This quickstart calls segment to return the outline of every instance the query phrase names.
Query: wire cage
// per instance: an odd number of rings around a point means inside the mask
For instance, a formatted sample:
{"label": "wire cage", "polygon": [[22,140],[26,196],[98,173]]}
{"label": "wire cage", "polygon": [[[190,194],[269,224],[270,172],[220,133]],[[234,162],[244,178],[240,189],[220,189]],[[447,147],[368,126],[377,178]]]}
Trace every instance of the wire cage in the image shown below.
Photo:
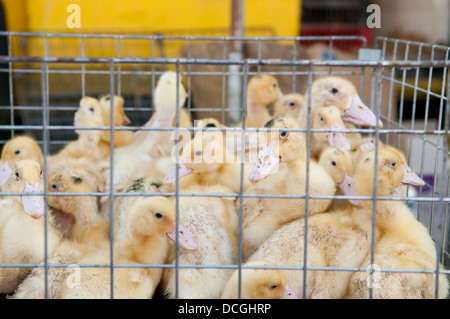
{"label": "wire cage", "polygon": [[[76,139],[75,130],[81,128],[73,125],[73,115],[82,96],[119,95],[125,97],[125,111],[133,123],[128,127],[101,126],[88,128],[102,130],[139,130],[148,120],[153,112],[152,97],[159,77],[167,70],[175,71],[188,92],[185,106],[194,120],[212,116],[226,125],[235,125],[247,115],[245,87],[251,77],[260,73],[267,73],[277,77],[283,92],[305,92],[316,78],[326,75],[335,75],[350,79],[357,86],[361,98],[384,123],[384,127],[356,128],[357,132],[373,135],[376,139],[395,146],[404,152],[410,166],[427,184],[421,189],[410,187],[406,196],[392,199],[406,201],[411,210],[428,229],[438,251],[438,261],[445,267],[432,272],[450,274],[450,244],[448,218],[450,199],[450,165],[449,140],[450,110],[448,100],[448,87],[449,47],[389,38],[377,38],[374,49],[368,49],[365,38],[357,36],[279,37],[249,37],[78,34],[66,34],[2,32],[0,36],[8,39],[9,49],[7,56],[0,56],[1,74],[7,78],[9,102],[2,106],[0,129],[2,136],[2,146],[10,138],[23,133],[33,136],[41,146],[45,157],[61,149],[68,141]],[[180,265],[176,259],[174,264],[144,265],[138,267],[174,268],[176,272],[184,268],[206,268],[243,269],[242,246],[240,242],[236,264],[218,265]],[[234,196],[241,199],[247,196],[243,190],[236,194],[208,194],[182,193],[177,179],[175,193],[133,193],[132,196],[175,196],[176,200],[182,197],[213,197]],[[362,49],[353,59],[335,59],[339,45],[360,41]],[[326,42],[327,56],[311,57],[302,50],[302,43],[310,41]],[[128,266],[115,264],[113,260],[114,251],[111,243],[111,259],[109,264],[84,266],[111,268],[111,297],[113,297],[113,269]],[[81,195],[108,196],[112,205],[114,197],[125,196],[110,187],[103,192],[85,193]],[[230,96],[230,79],[239,81],[241,89],[236,100]],[[14,43],[28,43],[26,54],[17,56],[13,51]],[[73,45],[68,55],[52,51],[52,43],[60,46]],[[69,265],[49,264],[47,253],[42,263],[33,266],[47,269]],[[126,54],[129,43],[144,48],[146,52]],[[229,57],[236,47],[236,42],[242,45],[242,58]],[[242,206],[238,205],[239,227],[237,234],[242,235]],[[161,55],[162,45],[176,47],[170,54]],[[95,50],[94,45],[104,42],[110,52]],[[0,267],[30,267],[28,264],[0,264]],[[110,220],[110,242],[114,241],[113,225]],[[316,130],[309,128],[304,130],[308,135]],[[350,271],[371,271],[361,267]],[[202,130],[197,127],[189,127],[192,132]],[[108,162],[113,165],[112,150]],[[303,197],[307,201],[311,197],[307,192]],[[180,113],[178,108],[176,118],[178,125]],[[241,184],[246,177],[241,171]],[[295,269],[308,269],[304,264]],[[45,203],[49,192],[44,190]],[[109,216],[114,216],[111,204]],[[324,266],[323,271],[335,270]],[[261,193],[258,197],[271,196]],[[247,131],[244,120],[242,128]]]}

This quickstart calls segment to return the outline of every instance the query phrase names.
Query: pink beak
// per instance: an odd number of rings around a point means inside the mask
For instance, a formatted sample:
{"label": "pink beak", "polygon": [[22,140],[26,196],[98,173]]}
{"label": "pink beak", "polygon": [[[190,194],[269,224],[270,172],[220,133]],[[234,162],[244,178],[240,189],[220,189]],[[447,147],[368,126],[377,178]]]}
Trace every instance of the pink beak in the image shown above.
{"label": "pink beak", "polygon": [[278,94],[277,100],[279,100],[283,98],[284,96],[284,95],[281,90],[280,88],[279,92],[279,96]]}
{"label": "pink beak", "polygon": [[[197,250],[197,245],[188,231],[180,224],[178,224],[178,241],[180,245],[184,248],[188,250]],[[173,230],[171,233],[167,233],[167,236],[171,239],[176,242],[176,228],[175,226]]]}
{"label": "pink beak", "polygon": [[426,184],[425,183],[409,166],[405,164],[402,164],[402,167],[404,172],[404,176],[401,182],[403,183],[401,184],[406,184],[419,186],[423,186]]}
{"label": "pink beak", "polygon": [[[376,117],[374,113],[364,104],[358,95],[352,95],[351,98],[350,106],[344,110],[342,118],[345,121],[361,126],[376,126]],[[381,120],[378,120],[379,126],[381,129],[383,125]]]}
{"label": "pink beak", "polygon": [[[35,219],[39,219],[44,213],[44,197],[40,195],[22,195],[21,198],[24,209],[31,217]],[[34,186],[32,186],[26,181],[24,193],[40,193],[41,191],[38,184],[37,180]]]}
{"label": "pink beak", "polygon": [[[349,142],[343,133],[336,132],[329,132],[327,136],[328,141],[331,146],[336,147],[341,147],[347,150],[350,150],[351,146]],[[343,129],[342,128],[339,124],[338,126],[332,128],[341,129]]]}
{"label": "pink beak", "polygon": [[296,295],[292,289],[288,286],[286,285],[283,297],[280,299],[298,299]]}
{"label": "pink beak", "polygon": [[13,171],[9,165],[8,161],[5,161],[0,167],[0,185],[3,185],[9,178]]}
{"label": "pink beak", "polygon": [[251,171],[249,177],[249,181],[254,184],[266,178],[270,174],[274,172],[276,168],[280,161],[280,157],[275,155],[272,149],[271,142],[267,147],[260,150],[258,154],[258,158],[257,162]]}
{"label": "pink beak", "polygon": [[193,170],[187,167],[185,163],[184,162],[180,162],[180,163],[177,167],[177,165],[164,177],[163,182],[165,184],[174,183],[172,182],[176,181],[176,176],[177,168],[178,166],[178,177],[181,178],[193,172]]}
{"label": "pink beak", "polygon": [[[344,178],[342,182],[338,184],[343,193],[347,196],[354,196],[358,195],[355,192],[354,188],[353,179],[345,173]],[[355,199],[349,199],[349,202],[356,206],[360,207],[363,205],[362,204],[361,200]]]}
{"label": "pink beak", "polygon": [[131,121],[125,114],[123,122],[124,125],[128,125],[131,124]]}

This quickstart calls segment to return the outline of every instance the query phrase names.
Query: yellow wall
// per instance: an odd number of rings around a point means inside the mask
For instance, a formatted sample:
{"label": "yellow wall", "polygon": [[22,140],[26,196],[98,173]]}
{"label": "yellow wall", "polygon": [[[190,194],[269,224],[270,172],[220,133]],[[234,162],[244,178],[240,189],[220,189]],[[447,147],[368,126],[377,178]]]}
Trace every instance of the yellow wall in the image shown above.
{"label": "yellow wall", "polygon": [[[81,32],[88,30],[108,29],[117,30],[123,29],[132,30],[152,30],[192,28],[211,28],[230,27],[230,8],[231,0],[172,0],[168,1],[154,0],[147,1],[137,0],[37,0],[2,0],[7,10],[9,30],[14,31],[74,31],[67,29],[66,20],[70,13],[66,12],[67,5],[74,3],[79,5],[81,9]],[[245,26],[272,26],[279,36],[294,36],[298,34],[300,7],[300,0],[245,0]]]}
{"label": "yellow wall", "polygon": [[[231,0],[130,0],[2,0],[6,9],[8,27],[9,31],[92,33],[113,33],[117,34],[139,32],[150,34],[155,31],[193,29],[208,29],[221,28],[228,31],[230,26]],[[299,34],[301,0],[246,0],[244,9],[245,15],[244,21],[245,27],[258,27],[271,28],[277,36],[295,36]],[[86,56],[116,56],[116,46],[113,41],[102,40],[90,45],[86,42]],[[80,54],[80,43],[75,40],[58,40],[54,48],[49,50],[50,55],[72,56]],[[13,54],[43,55],[43,39],[34,39],[25,46],[15,42],[13,38]],[[66,11],[69,4],[77,4],[80,8],[81,28],[68,29],[66,22],[71,13]],[[135,45],[133,49],[127,52],[122,52],[122,56],[149,56],[149,43],[142,43],[139,48]],[[187,31],[181,31],[180,35],[202,35],[201,33],[191,34]],[[270,35],[252,32],[251,35]],[[103,52],[97,51],[98,47],[102,48]],[[166,50],[174,50],[178,47],[174,47]],[[171,51],[166,55],[175,54]]]}

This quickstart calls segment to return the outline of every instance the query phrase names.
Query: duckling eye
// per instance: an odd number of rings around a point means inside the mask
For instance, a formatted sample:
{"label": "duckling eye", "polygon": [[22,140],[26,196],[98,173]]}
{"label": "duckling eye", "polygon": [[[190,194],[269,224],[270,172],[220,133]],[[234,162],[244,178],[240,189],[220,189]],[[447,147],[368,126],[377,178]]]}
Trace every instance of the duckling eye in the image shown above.
{"label": "duckling eye", "polygon": [[323,122],[325,121],[323,120],[325,120],[323,116],[320,116],[320,121]]}
{"label": "duckling eye", "polygon": [[195,154],[197,156],[199,156],[203,153],[200,151],[196,151]]}
{"label": "duckling eye", "polygon": [[272,290],[277,288],[278,286],[278,284],[274,284],[270,286],[271,291]]}
{"label": "duckling eye", "polygon": [[336,166],[337,165],[335,161],[333,161],[335,160],[331,161],[331,165],[334,166]]}
{"label": "duckling eye", "polygon": [[276,88],[277,86],[276,82],[275,84],[274,82],[272,85],[273,88]]}
{"label": "duckling eye", "polygon": [[336,88],[332,88],[331,91],[332,94],[336,94],[340,91]]}
{"label": "duckling eye", "polygon": [[290,102],[289,105],[291,107],[295,107],[295,102]]}
{"label": "duckling eye", "polygon": [[287,138],[288,134],[286,131],[282,131],[281,133],[280,131],[280,137],[283,138]]}
{"label": "duckling eye", "polygon": [[159,212],[156,212],[153,214],[155,218],[160,219],[161,219],[165,216],[163,214]]}
{"label": "duckling eye", "polygon": [[15,174],[16,180],[19,179],[20,179],[20,175],[18,171],[16,171]]}
{"label": "duckling eye", "polygon": [[17,155],[19,155],[21,152],[21,150],[17,149],[19,150],[15,150],[14,154]]}
{"label": "duckling eye", "polygon": [[50,186],[53,190],[56,190],[57,189],[57,185],[55,183],[51,183]]}
{"label": "duckling eye", "polygon": [[96,112],[95,111],[95,109],[91,107],[90,106],[89,111],[92,113]]}
{"label": "duckling eye", "polygon": [[393,161],[392,163],[391,161],[391,165],[394,169],[396,166],[396,162]]}

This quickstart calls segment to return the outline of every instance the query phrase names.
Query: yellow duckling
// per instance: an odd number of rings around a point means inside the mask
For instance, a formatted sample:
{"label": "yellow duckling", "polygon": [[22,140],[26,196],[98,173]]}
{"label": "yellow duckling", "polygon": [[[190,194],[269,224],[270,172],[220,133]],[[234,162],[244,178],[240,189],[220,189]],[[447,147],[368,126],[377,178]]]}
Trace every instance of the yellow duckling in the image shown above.
{"label": "yellow duckling", "polygon": [[[179,215],[180,223],[192,236],[198,248],[194,251],[179,250],[178,261],[179,265],[232,265],[237,263],[238,253],[238,215],[234,206],[234,197],[204,197],[180,196],[179,201]],[[176,285],[174,268],[165,268],[163,274],[162,287],[165,297],[172,299],[177,297],[181,299],[204,299],[219,298],[222,291],[233,270],[225,268],[194,268],[178,268],[178,288]],[[232,191],[218,184],[209,186],[190,185],[181,192],[192,193],[228,194]],[[175,246],[172,245],[169,255],[168,264],[175,264]]]}
{"label": "yellow duckling", "polygon": [[[343,267],[354,268],[359,267],[370,251],[372,234],[372,228],[373,200],[354,199],[353,205],[343,209],[315,215],[308,218],[307,245],[307,267]],[[277,231],[267,240],[249,260],[259,260],[263,258],[268,261],[288,266],[300,267],[304,266],[305,220],[299,219],[285,226]],[[343,298],[346,294],[353,271],[309,270],[306,276],[306,296],[303,295],[303,270],[284,270],[290,286],[298,297],[315,298]],[[416,184],[422,185],[423,181],[413,172],[397,153],[389,149],[380,151],[377,169],[377,196],[386,196],[401,183]],[[373,182],[374,162],[374,152],[369,152],[359,163],[355,171],[353,183],[349,183],[349,188],[353,188],[353,193],[359,196],[373,196]],[[377,223],[374,236],[376,246],[384,231],[378,221],[383,216],[390,216],[397,202],[386,200],[376,201]]]}
{"label": "yellow duckling", "polygon": [[[248,127],[254,127],[258,128],[264,126],[266,122],[272,118],[268,110],[268,105],[273,103],[283,97],[283,95],[276,78],[268,74],[257,74],[248,80],[247,91],[247,112],[245,125]],[[237,127],[242,127],[242,124],[238,124]]]}
{"label": "yellow duckling", "polygon": [[297,93],[290,93],[285,95],[275,103],[273,113],[273,118],[279,115],[283,115],[286,117],[292,117],[296,119],[298,118],[300,111],[303,107],[305,102],[304,95]]}
{"label": "yellow duckling", "polygon": [[[311,132],[310,155],[313,159],[318,159],[322,151],[329,146],[337,147],[341,147],[349,151],[351,146],[346,137],[346,133],[338,132]],[[312,122],[311,129],[344,129],[345,125],[341,117],[341,111],[336,106],[329,106],[325,107],[316,108],[312,114]]]}
{"label": "yellow duckling", "polygon": [[[217,130],[209,131],[208,128],[216,128],[216,123],[209,121],[206,127],[205,125],[206,130],[197,132],[192,140],[184,146],[182,155],[179,160],[181,162],[169,172],[164,179],[164,183],[173,183],[176,179],[176,170],[178,170],[178,177],[181,178],[187,175],[193,174],[195,176],[189,180],[183,179],[181,184],[183,188],[188,184],[209,185],[221,184],[229,188],[234,193],[240,193],[241,172],[242,168],[240,160],[234,153],[229,151],[227,147],[226,132],[222,132]],[[249,163],[244,163],[244,176],[248,176],[253,165]],[[247,178],[243,178],[244,190],[252,185]]]}
{"label": "yellow duckling", "polygon": [[[49,257],[49,264],[77,264],[82,256],[94,252],[102,245],[109,245],[109,225],[100,216],[98,210],[98,199],[94,196],[55,196],[50,194],[57,192],[84,193],[101,191],[97,182],[99,173],[88,169],[73,167],[65,167],[51,174],[48,179],[48,200],[55,227],[60,233],[63,238]],[[19,286],[15,292],[13,299],[40,299],[45,298],[45,286],[46,274],[44,268],[34,268],[31,273]],[[62,286],[70,283],[70,279],[74,269],[65,267],[52,267],[48,269],[48,299],[60,298]]]}
{"label": "yellow duckling", "polygon": [[[114,117],[114,127],[121,126],[125,126],[131,124],[130,120],[127,116],[125,112],[123,107],[124,103],[124,99],[120,96],[114,95],[113,99]],[[133,140],[134,134],[131,130],[114,130],[114,148],[129,144]],[[109,94],[108,94],[99,98],[99,102],[102,108],[103,118],[103,126],[110,126],[111,120],[111,98]],[[110,142],[110,130],[103,130],[101,136],[101,140],[109,144]]]}
{"label": "yellow duckling", "polygon": [[[422,271],[435,271],[437,266],[436,248],[427,228],[417,220],[404,202],[400,201],[377,201],[376,225],[381,235],[375,246],[373,264],[385,271],[376,271],[369,282],[370,272],[356,272],[351,276],[346,298],[369,298],[369,284],[372,288],[373,298],[388,299],[435,299],[436,277],[435,273],[418,273]],[[378,193],[382,196],[389,196],[394,189],[398,188],[398,182],[385,189],[381,189],[387,183],[384,179],[401,180],[402,184],[413,184],[423,186],[424,182],[405,165],[404,154],[387,144],[380,152],[378,161],[380,178]],[[373,165],[374,151],[363,156],[355,176],[355,187],[362,188],[368,188],[367,181],[373,179]],[[447,276],[441,273],[438,277],[438,285],[437,298],[447,298],[449,285]],[[369,252],[359,266],[363,268],[369,268],[371,257]],[[419,272],[389,272],[389,269],[405,269]],[[385,157],[384,153],[390,153],[391,157]],[[439,263],[439,269],[443,270],[443,266]]]}
{"label": "yellow duckling", "polygon": [[[256,185],[248,188],[246,193],[252,194],[293,195],[305,195],[307,166],[306,151],[306,140],[304,132],[289,131],[286,129],[295,129],[299,126],[294,119],[290,118],[277,117],[266,124],[269,129],[267,137],[268,146],[260,150],[258,161],[249,176],[249,180]],[[250,197],[243,200],[243,251],[244,259],[249,257],[275,230],[287,223],[305,216],[305,198],[290,198]],[[309,165],[309,195],[326,195],[331,196],[335,194],[336,188],[335,183],[322,167],[311,159]],[[323,213],[331,203],[331,199],[312,199],[308,199],[308,215]]]}
{"label": "yellow duckling", "polygon": [[[11,139],[3,146],[1,154],[0,163],[0,185],[4,185],[8,181],[10,176],[13,172],[14,166],[17,161],[25,159],[30,159],[34,160],[43,168],[43,156],[41,148],[33,137],[24,135],[19,135]],[[2,186],[2,192],[6,189]]]}
{"label": "yellow duckling", "polygon": [[[263,261],[255,261],[244,264],[245,267],[255,267],[253,268],[243,268],[241,271],[241,299],[297,299],[294,293],[288,286],[285,275],[280,269],[272,268],[275,265],[271,263]],[[235,270],[229,279],[221,294],[221,299],[237,299],[238,295],[239,285],[238,287],[239,270]]]}
{"label": "yellow duckling", "polygon": [[[322,153],[318,161],[319,165],[321,165],[334,181],[336,185],[336,196],[344,195],[345,187],[345,183],[352,177],[354,172],[354,168],[352,158],[349,151],[345,149],[338,147],[327,147]],[[348,201],[345,199],[341,199],[335,198],[327,210],[331,211],[348,206]]]}
{"label": "yellow duckling", "polygon": [[[48,157],[48,166],[57,165],[57,163],[66,160],[67,158],[72,159],[88,158],[94,161],[97,161],[108,158],[110,154],[110,144],[101,140],[104,133],[102,130],[84,130],[78,129],[74,131],[78,134],[78,139],[67,144],[60,151],[53,155]],[[99,127],[104,126],[104,117],[102,107],[97,99],[90,97],[83,97],[80,101],[80,105],[74,116],[74,126],[85,127]]]}
{"label": "yellow duckling", "polygon": [[[135,198],[127,213],[119,216],[121,224],[114,245],[114,263],[118,265],[130,265],[134,266],[142,264],[163,264],[167,256],[169,245],[169,239],[175,240],[175,221],[175,206],[167,198],[158,196]],[[162,268],[157,268],[122,267],[114,269],[114,298],[123,299],[148,299],[152,297],[162,275]],[[111,297],[111,269],[107,268],[81,268],[80,284],[75,287],[64,286],[61,293],[61,299],[106,299]],[[110,262],[110,247],[106,245],[86,256],[80,260],[79,264],[104,264]],[[179,228],[179,244],[188,249],[196,249],[195,243],[185,229]]]}
{"label": "yellow duckling", "polygon": [[[333,76],[327,76],[316,80],[312,83],[311,90],[305,93],[305,101],[308,101],[308,94],[311,94],[311,112],[317,107],[333,105],[338,107],[342,113],[342,119],[345,121],[358,126],[376,126],[377,120],[375,114],[364,104],[359,96],[355,87],[351,82],[341,77]],[[301,126],[303,127],[307,127],[307,116],[308,108],[304,107],[300,112],[298,119]],[[378,126],[382,129],[383,123],[378,119]]]}
{"label": "yellow duckling", "polygon": [[[6,192],[17,193],[22,193],[22,195],[11,195],[0,201],[0,205],[2,213],[0,220],[0,262],[7,264],[36,264],[44,262],[45,254],[45,244],[47,244],[47,252],[50,256],[58,244],[60,238],[50,222],[45,230],[44,216],[45,206],[43,195],[34,195],[34,193],[43,193],[43,177],[40,165],[34,160],[25,159],[16,162],[14,166],[13,174],[10,175],[6,188]],[[7,267],[5,268],[0,268],[0,293],[12,293],[23,279],[30,273],[32,267],[22,267],[12,268]],[[46,231],[47,241],[46,243],[44,233]]]}

